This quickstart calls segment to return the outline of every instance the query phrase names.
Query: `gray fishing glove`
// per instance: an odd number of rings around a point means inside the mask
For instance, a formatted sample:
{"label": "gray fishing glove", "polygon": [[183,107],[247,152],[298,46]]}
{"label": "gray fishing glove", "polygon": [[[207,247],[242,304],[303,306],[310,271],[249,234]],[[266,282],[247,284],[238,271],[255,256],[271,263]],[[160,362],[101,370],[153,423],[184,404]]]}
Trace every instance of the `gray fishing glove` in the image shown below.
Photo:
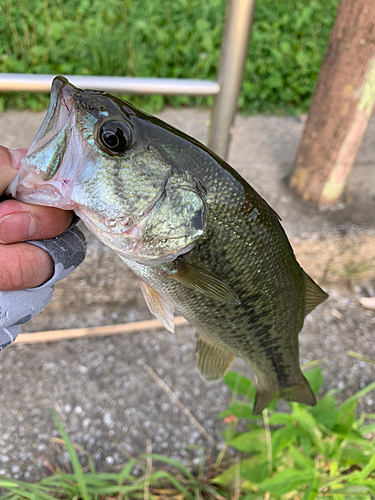
{"label": "gray fishing glove", "polygon": [[27,322],[46,307],[52,298],[55,283],[65,277],[71,272],[84,260],[86,248],[86,241],[82,232],[75,226],[79,220],[78,216],[68,229],[59,236],[55,238],[37,241],[28,241],[27,243],[35,245],[48,252],[52,258],[54,263],[54,273],[51,279],[42,285],[38,287],[14,291],[0,291],[0,352],[15,340],[20,330],[21,325]]}

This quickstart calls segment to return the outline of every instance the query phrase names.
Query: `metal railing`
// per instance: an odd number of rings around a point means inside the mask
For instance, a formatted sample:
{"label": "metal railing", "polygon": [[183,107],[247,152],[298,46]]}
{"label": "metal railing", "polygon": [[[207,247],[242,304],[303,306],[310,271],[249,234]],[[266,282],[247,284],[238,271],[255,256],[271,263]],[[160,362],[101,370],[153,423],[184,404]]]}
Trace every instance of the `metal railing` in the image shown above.
{"label": "metal railing", "polygon": [[[141,94],[182,95],[203,96],[215,95],[215,104],[213,110],[208,142],[208,146],[223,158],[227,156],[231,133],[231,127],[234,119],[241,83],[254,12],[256,0],[228,0],[226,14],[226,19],[217,81],[182,79],[154,78],[91,76],[65,75],[72,84],[80,88],[88,88],[107,91],[112,93]],[[0,73],[0,92],[49,92],[52,80],[55,75],[19,74]]]}
{"label": "metal railing", "polygon": [[[129,77],[97,76],[64,75],[72,84],[79,88],[88,88],[105,91],[113,93],[136,94],[188,95],[197,96],[217,95],[221,88],[217,82],[204,80],[161,78]],[[55,75],[41,74],[34,74],[0,73],[0,92],[42,92],[49,93],[51,88],[51,84]]]}

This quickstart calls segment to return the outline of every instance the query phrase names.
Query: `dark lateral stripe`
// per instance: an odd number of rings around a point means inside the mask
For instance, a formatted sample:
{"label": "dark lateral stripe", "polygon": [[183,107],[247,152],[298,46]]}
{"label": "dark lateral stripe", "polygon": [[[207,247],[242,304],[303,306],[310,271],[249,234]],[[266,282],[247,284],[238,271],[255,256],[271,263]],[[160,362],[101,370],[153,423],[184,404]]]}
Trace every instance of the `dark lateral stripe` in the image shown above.
{"label": "dark lateral stripe", "polygon": [[276,374],[277,380],[281,388],[287,386],[288,372],[287,374],[288,367],[285,366],[283,362],[283,356],[281,352],[276,348],[279,346],[275,346],[273,341],[269,326],[259,325],[257,329],[254,329],[253,334],[257,339],[260,347],[263,351],[267,359],[271,361],[274,371]]}

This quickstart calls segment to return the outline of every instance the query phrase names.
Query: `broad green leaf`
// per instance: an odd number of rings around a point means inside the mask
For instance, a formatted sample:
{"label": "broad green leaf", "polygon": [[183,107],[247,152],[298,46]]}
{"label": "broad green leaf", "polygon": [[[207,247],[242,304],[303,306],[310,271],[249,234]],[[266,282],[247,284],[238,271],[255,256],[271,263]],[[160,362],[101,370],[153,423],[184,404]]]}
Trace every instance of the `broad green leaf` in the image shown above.
{"label": "broad green leaf", "polygon": [[236,417],[240,419],[259,419],[259,416],[253,415],[253,403],[235,402],[224,412],[218,415],[219,418],[224,418],[230,415],[234,415]]}
{"label": "broad green leaf", "polygon": [[324,381],[321,369],[321,367],[319,366],[305,372],[304,375],[308,381],[314,394],[317,395],[322,386]]}
{"label": "broad green leaf", "polygon": [[289,425],[289,426],[282,428],[277,430],[272,433],[272,451],[274,459],[281,450],[285,449],[292,443],[297,439],[298,433],[298,429],[294,426]]}
{"label": "broad green leaf", "polygon": [[308,411],[315,417],[316,421],[323,425],[327,428],[331,430],[335,423],[338,413],[336,409],[336,402],[334,396],[325,396],[317,402],[316,406],[308,408]]}
{"label": "broad green leaf", "polygon": [[348,429],[352,427],[355,419],[355,411],[359,398],[365,395],[375,389],[375,381],[362,389],[342,403],[339,410],[335,423],[341,426],[346,426]]}
{"label": "broad green leaf", "polygon": [[293,417],[291,414],[287,413],[276,413],[270,416],[269,417],[269,424],[272,425],[287,425],[294,422]]}
{"label": "broad green leaf", "polygon": [[260,428],[261,429],[255,429],[251,431],[242,433],[229,440],[227,444],[241,451],[249,453],[265,453],[267,449],[266,444],[266,437],[264,429]]}
{"label": "broad green leaf", "polygon": [[295,464],[296,465],[303,469],[308,470],[312,470],[310,471],[315,472],[315,466],[314,461],[310,459],[310,458],[303,454],[294,446],[290,446],[289,451],[289,453]]}
{"label": "broad green leaf", "polygon": [[256,388],[252,381],[236,372],[230,371],[224,377],[224,381],[229,388],[236,394],[238,393],[253,399],[255,394]]}
{"label": "broad green leaf", "polygon": [[236,465],[232,465],[231,467],[218,476],[214,477],[211,481],[212,483],[221,485],[222,486],[226,486],[234,482],[234,478],[236,477],[237,470],[236,472]]}
{"label": "broad green leaf", "polygon": [[268,466],[267,461],[262,461],[259,456],[252,458],[248,460],[242,460],[240,466],[240,475],[242,479],[249,481],[252,483],[257,484],[261,483],[263,480],[267,478],[268,474]]}
{"label": "broad green leaf", "polygon": [[355,410],[359,399],[349,399],[343,403],[340,407],[336,419],[335,424],[341,427],[346,427],[347,429],[351,428],[354,422],[355,418]]}
{"label": "broad green leaf", "polygon": [[239,473],[242,480],[249,481],[252,483],[257,484],[263,481],[268,475],[268,469],[266,461],[260,461],[258,456],[248,459],[244,459],[238,464],[233,465],[223,473],[211,480],[213,483],[225,486],[232,484],[234,484],[235,478],[238,473],[238,467],[240,468]]}
{"label": "broad green leaf", "polygon": [[335,425],[331,431],[343,438],[359,442],[361,444],[365,444],[366,443],[366,439],[358,432],[352,429],[348,429],[346,425],[338,424],[340,425]]}
{"label": "broad green leaf", "polygon": [[306,408],[297,403],[292,403],[293,415],[295,422],[298,423],[303,430],[310,439],[316,446],[320,446],[322,439],[322,434],[318,427],[317,422],[314,416],[306,410]]}
{"label": "broad green leaf", "polygon": [[236,467],[237,466],[233,465],[226,470],[221,474],[215,477],[211,480],[212,483],[217,484],[222,486],[226,486],[231,484],[236,476]]}
{"label": "broad green leaf", "polygon": [[371,459],[372,455],[367,451],[362,449],[362,447],[357,447],[355,444],[353,447],[347,446],[341,449],[341,462],[343,466],[360,465],[364,465],[368,464]]}
{"label": "broad green leaf", "polygon": [[310,439],[308,435],[300,428],[299,429],[299,441],[304,453],[307,455],[310,455],[312,447],[312,444]]}
{"label": "broad green leaf", "polygon": [[260,489],[266,492],[277,495],[282,495],[292,491],[303,485],[310,484],[316,477],[316,471],[303,471],[290,468],[276,473],[273,477],[265,479],[259,486]]}

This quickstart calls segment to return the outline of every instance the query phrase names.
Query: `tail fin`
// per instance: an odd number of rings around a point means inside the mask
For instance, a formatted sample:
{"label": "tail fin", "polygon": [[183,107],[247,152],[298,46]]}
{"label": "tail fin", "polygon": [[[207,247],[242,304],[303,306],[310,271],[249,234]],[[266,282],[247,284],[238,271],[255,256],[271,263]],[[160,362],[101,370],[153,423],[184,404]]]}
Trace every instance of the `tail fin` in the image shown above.
{"label": "tail fin", "polygon": [[292,386],[273,391],[258,389],[256,393],[253,411],[254,414],[258,414],[275,399],[283,399],[287,401],[303,403],[312,406],[316,405],[316,399],[307,380],[301,373],[301,378],[299,382]]}

